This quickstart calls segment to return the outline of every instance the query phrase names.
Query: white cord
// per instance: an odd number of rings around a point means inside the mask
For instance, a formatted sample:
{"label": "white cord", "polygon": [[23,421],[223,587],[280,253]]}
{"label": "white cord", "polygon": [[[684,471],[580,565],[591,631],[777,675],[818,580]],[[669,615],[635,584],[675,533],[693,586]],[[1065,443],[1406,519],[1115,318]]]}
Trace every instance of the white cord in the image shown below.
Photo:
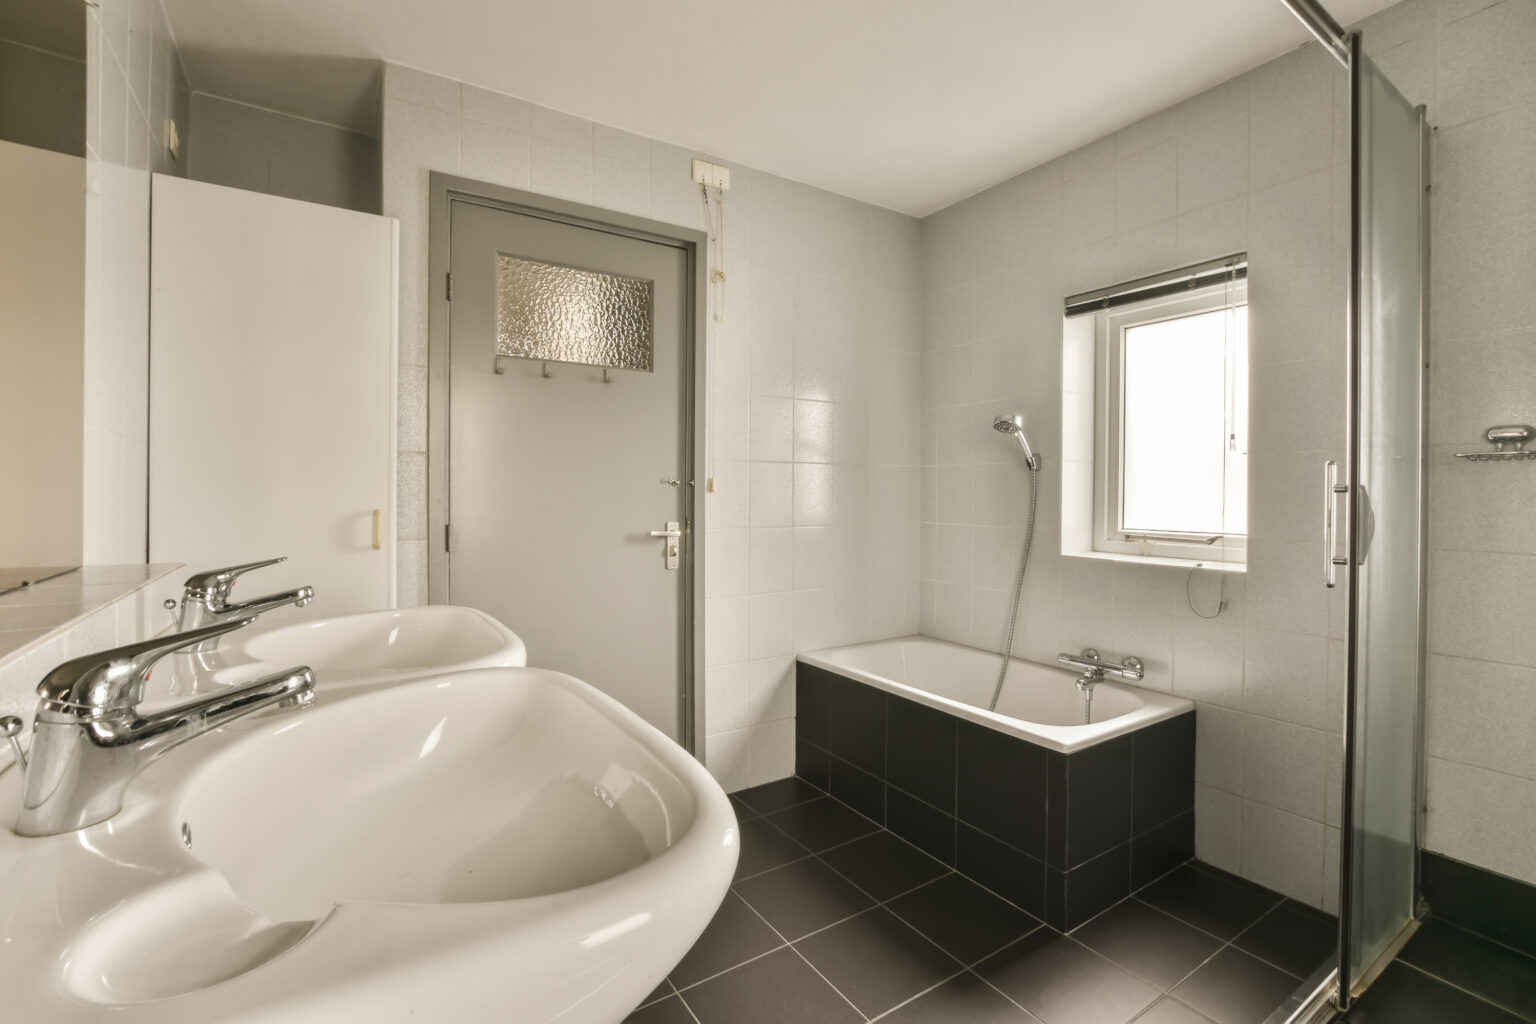
{"label": "white cord", "polygon": [[1217,618],[1226,607],[1225,593],[1226,573],[1220,572],[1220,586],[1218,606],[1214,614],[1208,615],[1203,614],[1195,607],[1191,593],[1191,585],[1194,574],[1198,571],[1198,567],[1189,569],[1186,579],[1186,602],[1192,612],[1200,618],[1209,620]]}

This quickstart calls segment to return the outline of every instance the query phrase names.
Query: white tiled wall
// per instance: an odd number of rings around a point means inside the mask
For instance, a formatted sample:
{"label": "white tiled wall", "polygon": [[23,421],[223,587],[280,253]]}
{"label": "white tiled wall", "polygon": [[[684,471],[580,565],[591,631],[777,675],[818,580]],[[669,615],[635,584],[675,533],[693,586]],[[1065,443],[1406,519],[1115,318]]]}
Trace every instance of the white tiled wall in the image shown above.
{"label": "white tiled wall", "polygon": [[[725,215],[728,281],[724,321],[708,324],[713,387],[706,426],[718,489],[707,498],[706,657],[704,688],[707,764],[729,789],[784,776],[793,766],[793,654],[800,650],[915,631],[917,624],[919,354],[920,294],[916,220],[734,164]],[[426,326],[428,171],[439,170],[699,229],[704,225],[700,192],[689,176],[693,152],[412,69],[385,65],[383,105],[383,212],[401,222],[399,599],[402,606],[425,602]]]}
{"label": "white tiled wall", "polygon": [[[985,647],[999,645],[1022,525],[1025,476],[1013,447],[990,432],[994,413],[1022,411],[1045,461],[1038,537],[1015,652],[1036,659],[1089,644],[1147,660],[1149,683],[1198,702],[1197,839],[1201,858],[1332,910],[1336,884],[1344,608],[1317,585],[1316,468],[1341,447],[1343,266],[1347,236],[1346,81],[1337,65],[1311,45],[924,220],[923,632]],[[1405,0],[1364,24],[1366,49],[1439,129],[1434,140],[1430,640],[1428,683],[1430,848],[1536,882],[1536,642],[1528,625],[1536,615],[1536,471],[1451,459],[1491,424],[1536,420],[1536,140],[1536,6],[1526,1]],[[1060,503],[1060,304],[1064,295],[1245,248],[1249,253],[1253,375],[1249,573],[1228,580],[1228,610],[1211,622],[1194,616],[1184,589],[1208,615],[1218,592],[1214,576],[1065,559],[1056,554]]]}
{"label": "white tiled wall", "polygon": [[[1135,654],[1147,665],[1147,685],[1188,696],[1198,703],[1197,840],[1201,858],[1319,906],[1333,890],[1324,851],[1335,841],[1336,810],[1325,795],[1336,787],[1339,720],[1342,621],[1317,580],[1314,470],[1341,440],[1342,365],[1329,355],[1341,347],[1345,227],[1335,206],[1349,155],[1335,133],[1337,64],[1311,45],[924,220],[925,272],[922,627],[926,633],[994,650],[1002,641],[1026,512],[1026,475],[1016,446],[991,430],[993,415],[1023,413],[1032,442],[1044,457],[1036,537],[1014,649],[1020,656],[1050,662],[1057,652],[1092,646],[1118,657]],[[1252,397],[1250,565],[1247,574],[1225,577],[1227,609],[1208,620],[1218,601],[1222,577],[1061,556],[1062,299],[1069,294],[1245,249],[1250,259]]]}
{"label": "white tiled wall", "polygon": [[1432,147],[1429,645],[1427,672],[1428,849],[1536,884],[1536,620],[1536,463],[1470,463],[1451,454],[1486,446],[1480,436],[1489,425],[1536,422],[1536,59],[1536,5],[1526,0],[1494,3],[1443,1],[1398,5],[1394,47],[1379,54],[1380,63],[1413,101],[1426,103],[1436,130]]}
{"label": "white tiled wall", "polygon": [[174,116],[185,131],[187,94],[184,74],[160,0],[104,0],[87,6],[86,158],[85,379],[83,558],[89,564],[144,561],[147,551],[147,485],[149,242],[150,172],[181,173],[186,160],[173,161],[162,142],[165,119]]}

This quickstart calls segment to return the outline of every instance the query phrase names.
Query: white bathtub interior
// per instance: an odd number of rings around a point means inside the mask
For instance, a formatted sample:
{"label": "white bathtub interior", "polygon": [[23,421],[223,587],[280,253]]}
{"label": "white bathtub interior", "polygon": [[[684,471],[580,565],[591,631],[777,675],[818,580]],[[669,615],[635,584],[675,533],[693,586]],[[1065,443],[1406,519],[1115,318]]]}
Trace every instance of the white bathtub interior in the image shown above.
{"label": "white bathtub interior", "polygon": [[915,635],[800,654],[802,662],[852,678],[1061,752],[1073,752],[1194,709],[1190,700],[1117,682],[1100,682],[1093,688],[1091,724],[1084,724],[1084,696],[1076,689],[1076,672],[1011,657],[996,710],[988,710],[999,667],[1000,655],[933,638]]}

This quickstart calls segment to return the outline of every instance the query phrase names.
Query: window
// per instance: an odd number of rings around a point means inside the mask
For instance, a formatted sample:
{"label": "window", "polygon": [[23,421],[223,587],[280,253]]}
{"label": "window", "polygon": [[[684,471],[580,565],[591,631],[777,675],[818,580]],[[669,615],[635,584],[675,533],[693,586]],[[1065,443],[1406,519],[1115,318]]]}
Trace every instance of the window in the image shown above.
{"label": "window", "polygon": [[[1184,287],[1172,287],[1167,277],[1159,287],[1137,289],[1150,295],[1119,295],[1108,307],[1067,320],[1064,411],[1078,406],[1075,415],[1064,415],[1065,457],[1090,464],[1065,474],[1063,496],[1064,553],[1158,561],[1196,561],[1216,567],[1239,568],[1245,560],[1247,523],[1248,363],[1246,283],[1229,266],[1210,283],[1186,277]],[[1083,520],[1091,508],[1091,522],[1072,522],[1072,509]],[[1075,538],[1067,536],[1073,524],[1080,527]]]}

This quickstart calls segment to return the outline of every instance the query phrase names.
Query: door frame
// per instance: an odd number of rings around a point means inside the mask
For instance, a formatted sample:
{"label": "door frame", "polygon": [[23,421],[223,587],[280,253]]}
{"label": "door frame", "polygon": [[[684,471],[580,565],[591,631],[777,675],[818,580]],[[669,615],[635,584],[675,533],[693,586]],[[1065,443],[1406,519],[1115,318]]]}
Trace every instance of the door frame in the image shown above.
{"label": "door frame", "polygon": [[684,574],[681,648],[682,684],[682,745],[700,761],[704,758],[704,706],[700,676],[704,665],[704,589],[705,488],[697,485],[699,470],[706,465],[706,437],[702,426],[707,400],[707,308],[707,232],[562,199],[433,171],[429,177],[428,337],[427,570],[429,603],[447,603],[451,592],[450,557],[447,549],[450,431],[450,316],[448,276],[451,259],[451,215],[453,202],[462,202],[682,248],[687,260],[685,279],[687,286],[684,347],[685,382],[684,432],[689,463],[682,468],[688,488],[685,556],[678,571]]}

